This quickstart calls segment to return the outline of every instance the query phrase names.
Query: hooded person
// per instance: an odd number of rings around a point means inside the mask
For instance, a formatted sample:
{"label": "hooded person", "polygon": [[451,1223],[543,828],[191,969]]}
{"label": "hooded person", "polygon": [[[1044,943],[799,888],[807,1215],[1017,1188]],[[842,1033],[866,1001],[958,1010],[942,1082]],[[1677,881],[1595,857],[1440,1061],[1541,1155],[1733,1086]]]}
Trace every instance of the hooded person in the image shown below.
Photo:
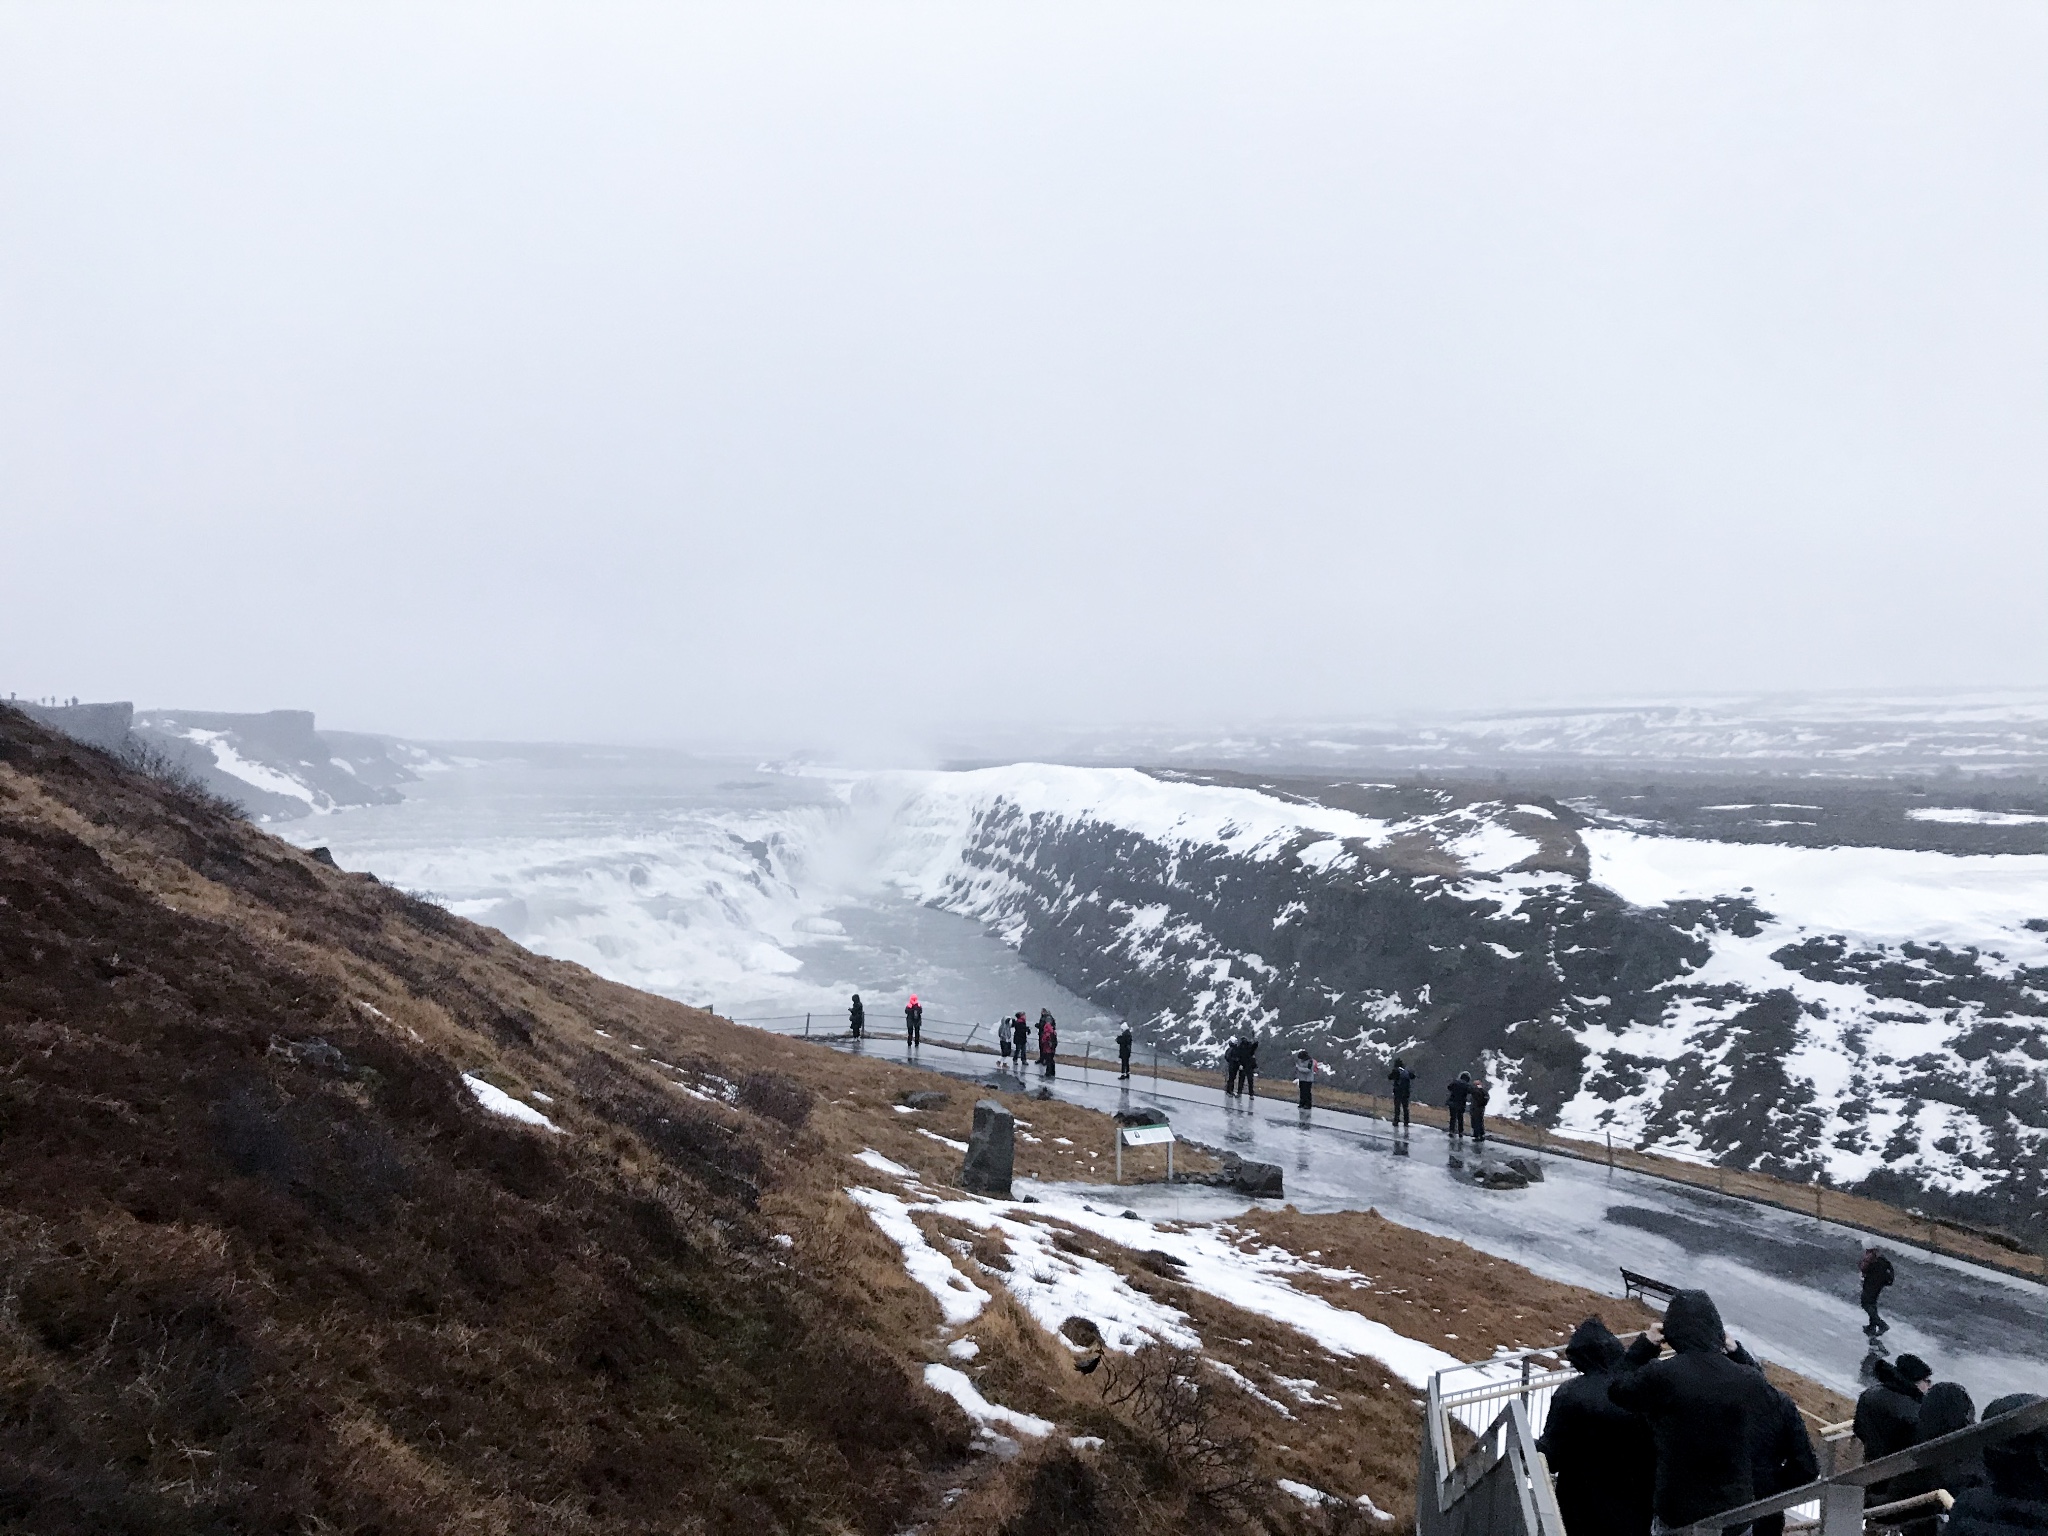
{"label": "hooded person", "polygon": [[[1926,1388],[1932,1378],[1931,1368],[1915,1354],[1903,1354],[1895,1363],[1879,1359],[1875,1365],[1876,1382],[1859,1396],[1852,1423],[1854,1435],[1862,1445],[1864,1462],[1870,1462],[1915,1444],[1918,1417]],[[1889,1482],[1871,1485],[1867,1502],[1884,1503],[1891,1497]]]}
{"label": "hooded person", "polygon": [[1011,1029],[1013,1040],[1013,1051],[1018,1071],[1021,1073],[1027,1058],[1029,1031],[1024,1012],[1020,1010],[1011,1021]]}
{"label": "hooded person", "polygon": [[1224,1049],[1222,1059],[1226,1074],[1225,1094],[1228,1098],[1237,1094],[1241,1069],[1243,1040],[1241,1035],[1231,1039]]}
{"label": "hooded person", "polygon": [[851,1036],[857,1040],[863,1037],[865,1018],[865,1011],[860,995],[856,993],[851,995],[851,1003],[848,1012]]}
{"label": "hooded person", "polygon": [[1133,1045],[1133,1034],[1127,1022],[1122,1025],[1116,1039],[1120,1068],[1120,1078],[1126,1079],[1130,1078],[1130,1064]]}
{"label": "hooded person", "polygon": [[923,1007],[917,995],[911,994],[904,1008],[906,1041],[910,1045],[914,1046],[921,1043],[921,1028],[923,1016]]}
{"label": "hooded person", "polygon": [[[1776,1412],[1759,1426],[1759,1433],[1751,1444],[1751,1471],[1754,1496],[1758,1498],[1804,1486],[1819,1479],[1818,1459],[1798,1406],[1789,1395],[1768,1382]],[[1786,1516],[1781,1512],[1759,1518],[1751,1526],[1752,1536],[1783,1536]],[[1764,1377],[1763,1366],[1740,1343],[1731,1345],[1727,1352],[1730,1359]]]}
{"label": "hooded person", "polygon": [[[2048,1531],[2048,1429],[2039,1428],[1984,1447],[1982,1457],[1987,1483],[1960,1493],[1948,1517],[1945,1536],[2041,1536]],[[2041,1401],[2037,1394],[2021,1393],[1999,1398],[1986,1407],[1982,1418],[1986,1423]]]}
{"label": "hooded person", "polygon": [[1449,1083],[1446,1090],[1446,1107],[1449,1115],[1448,1134],[1454,1137],[1463,1136],[1466,1106],[1471,1084],[1470,1073],[1463,1073]]}
{"label": "hooded person", "polygon": [[1472,1137],[1476,1142],[1483,1142],[1486,1138],[1484,1115],[1489,1097],[1489,1087],[1482,1078],[1470,1081],[1467,1091],[1468,1102],[1467,1106]]}
{"label": "hooded person", "polygon": [[1625,1355],[1624,1346],[1597,1315],[1578,1325],[1565,1349],[1566,1357],[1581,1375],[1557,1389],[1538,1445],[1556,1479],[1556,1496],[1567,1536],[1648,1536],[1651,1527],[1656,1449],[1648,1423],[1613,1402],[1608,1390]]}
{"label": "hooded person", "polygon": [[[1964,1452],[1932,1466],[1903,1473],[1889,1481],[1889,1499],[1897,1501],[1940,1489],[1959,1499],[1966,1490],[1987,1486],[1987,1474],[1981,1453]],[[1919,1405],[1914,1444],[1924,1444],[1960,1430],[1975,1422],[1975,1407],[1966,1389],[1956,1382],[1931,1384]],[[1902,1527],[1900,1536],[1936,1536],[1938,1523],[1932,1510],[1927,1517]]]}
{"label": "hooded person", "polygon": [[1677,1353],[1661,1360],[1658,1342],[1647,1334],[1638,1337],[1624,1356],[1622,1368],[1609,1385],[1610,1401],[1648,1421],[1655,1445],[1654,1517],[1666,1528],[1685,1527],[1755,1498],[1752,1448],[1770,1439],[1779,1412],[1775,1392],[1759,1371],[1730,1358],[1721,1317],[1709,1294],[1700,1290],[1679,1290],[1667,1308],[1661,1334]]}

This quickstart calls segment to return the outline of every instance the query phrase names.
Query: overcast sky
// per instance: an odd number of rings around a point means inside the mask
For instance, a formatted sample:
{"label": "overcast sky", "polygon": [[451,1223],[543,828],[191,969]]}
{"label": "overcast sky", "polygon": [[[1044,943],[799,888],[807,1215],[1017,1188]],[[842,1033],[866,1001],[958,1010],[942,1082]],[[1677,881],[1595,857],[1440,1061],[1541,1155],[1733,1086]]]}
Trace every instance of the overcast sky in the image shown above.
{"label": "overcast sky", "polygon": [[971,724],[1247,721],[1739,689],[2048,684],[2048,9],[2038,5],[1077,4],[365,5],[66,4],[0,6],[0,689],[231,709],[314,707],[326,724],[448,737],[826,740]]}

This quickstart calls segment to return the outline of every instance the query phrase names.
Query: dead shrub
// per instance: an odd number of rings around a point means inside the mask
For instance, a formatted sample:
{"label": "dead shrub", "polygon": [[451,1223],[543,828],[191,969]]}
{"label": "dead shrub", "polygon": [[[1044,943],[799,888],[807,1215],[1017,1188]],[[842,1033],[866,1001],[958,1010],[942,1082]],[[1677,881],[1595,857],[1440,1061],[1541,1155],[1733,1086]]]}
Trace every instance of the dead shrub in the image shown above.
{"label": "dead shrub", "polygon": [[1104,1493],[1095,1470],[1069,1446],[1054,1446],[1017,1473],[1019,1507],[997,1527],[1002,1536],[1065,1536],[1069,1533],[1089,1533],[1107,1529],[1111,1523]]}
{"label": "dead shrub", "polygon": [[1155,1473],[1184,1490],[1190,1499],[1213,1508],[1240,1505],[1258,1484],[1252,1438],[1218,1380],[1203,1370],[1196,1351],[1153,1343],[1127,1356],[1109,1356],[1101,1373],[1103,1402],[1133,1428],[1150,1457]]}
{"label": "dead shrub", "polygon": [[738,1085],[737,1102],[741,1107],[795,1129],[801,1129],[809,1119],[814,1103],[813,1094],[794,1078],[782,1073],[764,1071],[750,1074]]}

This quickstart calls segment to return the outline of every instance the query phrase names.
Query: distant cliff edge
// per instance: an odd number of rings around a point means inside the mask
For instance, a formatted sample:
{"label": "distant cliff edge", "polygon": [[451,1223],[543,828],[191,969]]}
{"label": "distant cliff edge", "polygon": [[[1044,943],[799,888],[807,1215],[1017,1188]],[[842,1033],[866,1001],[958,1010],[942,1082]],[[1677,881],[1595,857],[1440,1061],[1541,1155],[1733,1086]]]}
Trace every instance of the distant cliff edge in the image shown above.
{"label": "distant cliff edge", "polygon": [[175,710],[137,711],[127,702],[37,705],[15,700],[13,705],[44,725],[122,757],[153,751],[190,775],[206,789],[240,805],[258,820],[280,822],[352,806],[397,803],[402,797],[399,786],[418,779],[418,769],[432,759],[424,750],[392,738],[366,734],[317,730],[312,712],[292,710],[245,713]]}

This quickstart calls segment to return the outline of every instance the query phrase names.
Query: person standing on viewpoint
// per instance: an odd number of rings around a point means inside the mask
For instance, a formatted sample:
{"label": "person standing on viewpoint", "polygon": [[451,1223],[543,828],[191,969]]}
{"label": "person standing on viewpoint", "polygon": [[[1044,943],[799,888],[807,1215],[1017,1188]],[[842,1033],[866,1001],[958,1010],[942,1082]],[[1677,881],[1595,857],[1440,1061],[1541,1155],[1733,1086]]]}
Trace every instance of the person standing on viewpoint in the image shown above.
{"label": "person standing on viewpoint", "polygon": [[1012,1039],[1009,1020],[1006,1018],[997,1022],[995,1032],[1003,1068],[1007,1070],[1010,1064],[1012,1049]]}
{"label": "person standing on viewpoint", "polygon": [[1401,1058],[1396,1058],[1387,1076],[1392,1087],[1393,1107],[1393,1123],[1396,1128],[1412,1125],[1410,1113],[1410,1099],[1415,1073],[1406,1067]]}
{"label": "person standing on viewpoint", "polygon": [[1873,1337],[1889,1331],[1889,1325],[1879,1316],[1878,1303],[1881,1294],[1895,1279],[1894,1268],[1888,1256],[1874,1246],[1865,1247],[1859,1263],[1861,1280],[1860,1303],[1867,1316],[1864,1332]]}
{"label": "person standing on viewpoint", "polygon": [[1126,1021],[1121,1028],[1116,1038],[1120,1069],[1120,1079],[1128,1080],[1131,1075],[1131,1057],[1133,1045],[1133,1036],[1130,1027]]}
{"label": "person standing on viewpoint", "polygon": [[1255,1083],[1258,1065],[1257,1058],[1258,1040],[1255,1032],[1248,1032],[1243,1038],[1240,1062],[1239,1092],[1246,1097],[1256,1097]]}
{"label": "person standing on viewpoint", "polygon": [[1027,1054],[1029,1034],[1025,1014],[1021,1009],[1011,1021],[1010,1026],[1013,1042],[1013,1051],[1016,1069],[1020,1077],[1028,1058]]}
{"label": "person standing on viewpoint", "polygon": [[1056,1076],[1057,1031],[1055,1018],[1048,1009],[1042,1009],[1038,1029],[1042,1075],[1049,1079]]}
{"label": "person standing on viewpoint", "polygon": [[907,1045],[914,1047],[921,1045],[921,1029],[923,1014],[923,1007],[917,995],[912,993],[904,1009]]}
{"label": "person standing on viewpoint", "polygon": [[1470,1073],[1462,1073],[1447,1085],[1448,1135],[1455,1139],[1463,1136],[1466,1106],[1471,1084]]}
{"label": "person standing on viewpoint", "polygon": [[1486,1137],[1484,1114],[1490,1091],[1482,1078],[1470,1081],[1467,1095],[1472,1137],[1475,1142],[1483,1143]]}
{"label": "person standing on viewpoint", "polygon": [[865,1017],[864,1008],[859,993],[854,993],[851,998],[851,1005],[848,1011],[851,1036],[856,1042],[863,1037]]}
{"label": "person standing on viewpoint", "polygon": [[1314,1060],[1306,1050],[1298,1050],[1295,1059],[1295,1077],[1298,1089],[1298,1107],[1303,1110],[1312,1109],[1313,1081],[1317,1068]]}

